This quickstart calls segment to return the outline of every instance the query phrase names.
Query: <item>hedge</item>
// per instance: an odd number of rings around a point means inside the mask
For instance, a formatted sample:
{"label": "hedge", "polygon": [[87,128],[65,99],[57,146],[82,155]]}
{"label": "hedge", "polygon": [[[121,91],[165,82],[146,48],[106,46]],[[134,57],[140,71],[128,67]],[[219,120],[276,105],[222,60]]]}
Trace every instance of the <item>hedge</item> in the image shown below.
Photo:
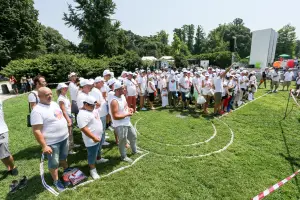
{"label": "hedge", "polygon": [[85,57],[72,55],[58,54],[50,54],[42,56],[36,59],[23,59],[11,61],[0,73],[7,77],[14,75],[19,81],[22,76],[26,75],[35,76],[40,74],[46,77],[47,82],[51,83],[55,83],[59,82],[66,81],[67,77],[70,72],[76,72],[81,76],[87,78],[94,78],[98,76],[102,76],[104,70],[108,68],[114,71],[116,75],[120,74],[122,70],[133,70],[141,65],[141,60],[139,56],[134,52],[128,52],[123,55],[110,58],[105,57],[98,59],[90,59]]}
{"label": "hedge", "polygon": [[[232,55],[232,53],[228,51],[224,51],[222,52],[208,53],[197,55],[193,55],[188,58],[200,60],[209,60],[211,65],[219,66],[221,68],[225,68],[231,65]],[[239,56],[237,54],[236,56],[236,60],[239,60]]]}

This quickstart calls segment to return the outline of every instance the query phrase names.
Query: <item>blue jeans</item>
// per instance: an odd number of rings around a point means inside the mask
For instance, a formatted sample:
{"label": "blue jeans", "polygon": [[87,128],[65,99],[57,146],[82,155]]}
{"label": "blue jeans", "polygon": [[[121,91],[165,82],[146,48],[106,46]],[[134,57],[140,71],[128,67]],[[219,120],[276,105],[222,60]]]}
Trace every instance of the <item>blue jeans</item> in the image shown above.
{"label": "blue jeans", "polygon": [[88,164],[90,165],[94,165],[96,161],[97,157],[99,153],[99,151],[100,143],[97,144],[93,146],[87,147],[88,157]]}
{"label": "blue jeans", "polygon": [[47,154],[48,160],[48,168],[51,169],[57,169],[59,166],[59,161],[64,161],[67,159],[69,146],[68,138],[58,143],[50,145],[49,146],[52,150],[52,154]]}

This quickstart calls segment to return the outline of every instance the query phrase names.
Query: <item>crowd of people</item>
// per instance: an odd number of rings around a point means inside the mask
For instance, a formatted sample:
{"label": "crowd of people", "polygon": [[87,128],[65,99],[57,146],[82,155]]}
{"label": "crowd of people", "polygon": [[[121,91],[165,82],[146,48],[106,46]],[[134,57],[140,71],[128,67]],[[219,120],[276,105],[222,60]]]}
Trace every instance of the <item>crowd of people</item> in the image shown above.
{"label": "crowd of people", "polygon": [[[83,143],[87,150],[87,160],[92,178],[96,179],[100,178],[95,165],[110,161],[104,157],[102,150],[107,136],[104,130],[109,129],[114,132],[116,143],[119,149],[121,160],[132,163],[132,159],[127,156],[126,149],[130,147],[133,154],[141,153],[136,146],[137,137],[136,132],[130,121],[130,117],[139,110],[141,112],[147,110],[146,105],[150,104],[148,109],[154,110],[158,102],[164,108],[202,109],[205,116],[209,114],[209,106],[214,107],[212,115],[217,116],[233,110],[240,106],[246,101],[254,100],[257,89],[263,84],[267,88],[266,81],[271,80],[271,92],[277,92],[282,75],[283,75],[283,89],[290,87],[294,74],[290,69],[283,74],[276,69],[265,69],[258,84],[255,70],[250,71],[230,66],[226,69],[214,69],[210,66],[207,70],[202,68],[184,68],[180,70],[173,68],[164,68],[160,70],[149,70],[137,69],[133,72],[123,71],[120,77],[116,78],[110,70],[104,70],[103,75],[92,79],[78,78],[77,74],[73,72],[68,75],[69,83],[59,83],[56,89],[58,97],[57,102],[53,101],[52,89],[47,88],[45,77],[38,75],[31,81],[36,88],[28,94],[28,100],[30,111],[30,121],[34,135],[42,150],[48,157],[48,166],[54,185],[58,191],[62,191],[66,188],[59,178],[58,168],[63,167],[64,171],[70,170],[67,160],[68,155],[76,154],[75,149],[81,145],[74,143],[73,130],[76,125],[81,131]],[[16,174],[17,170],[13,163],[13,159],[9,152],[7,139],[8,135],[8,130],[3,118],[2,107],[0,102],[0,119],[2,140],[0,140],[0,157],[11,174]],[[296,80],[297,88],[300,84],[299,74]],[[67,94],[70,93],[70,100]],[[14,77],[10,78],[14,81]]]}
{"label": "crowd of people", "polygon": [[[27,76],[22,76],[20,80],[20,87],[22,93],[23,91],[23,93],[31,91],[33,88],[34,82],[33,84],[33,79],[29,76],[25,77]],[[10,76],[9,81],[15,94],[19,94],[19,90],[18,83],[17,79],[13,76]]]}

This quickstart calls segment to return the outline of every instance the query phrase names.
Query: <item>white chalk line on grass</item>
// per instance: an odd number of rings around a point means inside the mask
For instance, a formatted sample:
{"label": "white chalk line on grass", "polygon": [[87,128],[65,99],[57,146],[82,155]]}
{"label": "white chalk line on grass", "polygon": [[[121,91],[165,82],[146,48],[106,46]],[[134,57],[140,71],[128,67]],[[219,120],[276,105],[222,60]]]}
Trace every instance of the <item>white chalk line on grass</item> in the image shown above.
{"label": "white chalk line on grass", "polygon": [[[189,158],[187,159],[193,158],[197,158],[209,156],[213,154],[215,154],[220,153],[224,151],[233,143],[234,139],[234,133],[230,127],[224,122],[221,120],[217,118],[214,118],[220,121],[229,128],[231,134],[231,138],[228,144],[221,149],[205,154],[202,154],[190,156],[183,156],[169,155],[161,154],[144,149],[140,148],[140,149],[156,155],[165,157],[182,158]],[[136,132],[140,134],[138,130],[136,128]]]}
{"label": "white chalk line on grass", "polygon": [[[201,142],[190,144],[180,145],[174,144],[162,143],[149,138],[143,135],[144,137],[149,140],[155,143],[162,145],[168,146],[172,146],[181,147],[179,146],[185,147],[196,146],[207,143],[213,139],[217,134],[217,131],[215,126],[211,121],[212,126],[214,130],[214,132],[212,136],[206,140]],[[135,123],[134,127],[137,131],[137,123],[143,118],[138,119]],[[142,135],[140,132],[136,131],[139,135]]]}
{"label": "white chalk line on grass", "polygon": [[246,103],[236,109],[229,113],[226,113],[219,117],[218,116],[219,119],[223,117],[228,115],[229,114],[238,110],[251,103],[269,94],[270,92],[270,91],[258,97],[253,100]]}

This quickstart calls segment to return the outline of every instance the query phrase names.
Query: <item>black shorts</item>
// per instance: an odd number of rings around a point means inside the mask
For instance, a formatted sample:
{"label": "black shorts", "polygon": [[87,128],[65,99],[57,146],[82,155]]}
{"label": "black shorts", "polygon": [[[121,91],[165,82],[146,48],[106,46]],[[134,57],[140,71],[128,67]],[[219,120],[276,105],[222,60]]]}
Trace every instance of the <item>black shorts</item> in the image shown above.
{"label": "black shorts", "polygon": [[149,94],[149,98],[150,102],[154,102],[154,93],[147,93]]}
{"label": "black shorts", "polygon": [[77,102],[73,100],[72,101],[71,108],[71,112],[75,114],[78,114],[79,112],[78,105],[77,107]]}

